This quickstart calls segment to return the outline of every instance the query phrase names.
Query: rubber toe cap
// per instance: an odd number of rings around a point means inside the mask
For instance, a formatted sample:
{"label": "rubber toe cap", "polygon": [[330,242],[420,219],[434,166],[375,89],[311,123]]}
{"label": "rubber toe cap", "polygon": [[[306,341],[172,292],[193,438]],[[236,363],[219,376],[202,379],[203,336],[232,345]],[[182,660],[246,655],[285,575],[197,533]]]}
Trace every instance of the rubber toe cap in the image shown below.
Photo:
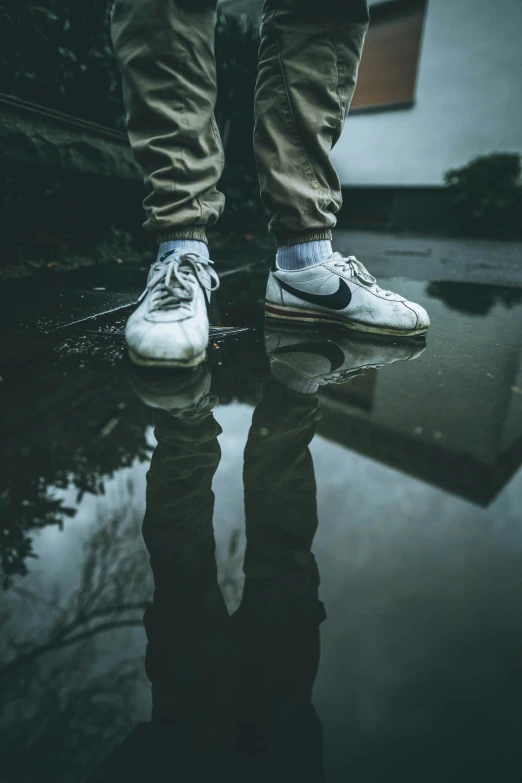
{"label": "rubber toe cap", "polygon": [[419,304],[407,301],[403,304],[414,313],[416,317],[416,324],[414,327],[415,330],[427,330],[430,325],[430,319],[428,314],[426,310]]}
{"label": "rubber toe cap", "polygon": [[199,328],[192,324],[190,329],[186,328],[183,322],[173,323],[158,323],[145,326],[141,324],[134,325],[129,321],[126,331],[126,338],[128,346],[143,358],[152,360],[165,361],[179,361],[184,362],[189,361],[205,350],[208,340],[208,326]]}

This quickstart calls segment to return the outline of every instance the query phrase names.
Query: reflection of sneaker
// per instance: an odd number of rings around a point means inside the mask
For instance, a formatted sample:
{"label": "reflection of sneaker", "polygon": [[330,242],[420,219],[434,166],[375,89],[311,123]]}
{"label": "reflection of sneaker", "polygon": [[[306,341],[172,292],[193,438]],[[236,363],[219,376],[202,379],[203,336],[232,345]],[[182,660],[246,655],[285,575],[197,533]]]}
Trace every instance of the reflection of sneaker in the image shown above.
{"label": "reflection of sneaker", "polygon": [[270,273],[267,287],[265,309],[266,316],[293,322],[336,325],[358,331],[393,335],[411,336],[425,333],[431,323],[427,312],[419,305],[408,301],[399,295],[382,289],[376,284],[376,280],[354,256],[343,258],[340,253],[335,253],[326,260],[311,267],[289,271],[275,267]]}
{"label": "reflection of sneaker", "polygon": [[140,298],[141,303],[128,320],[125,333],[131,359],[138,365],[162,367],[192,367],[204,362],[209,333],[209,324],[207,310],[211,291],[218,287],[219,281],[216,272],[208,265],[213,262],[195,253],[172,253],[165,256],[151,267],[146,288]]}
{"label": "reflection of sneaker", "polygon": [[206,366],[195,371],[185,372],[131,369],[130,382],[134,391],[144,404],[152,408],[163,410],[175,417],[180,419],[191,420],[202,418],[210,413],[218,401],[217,396],[210,394],[211,374],[210,367]]}
{"label": "reflection of sneaker", "polygon": [[391,342],[359,336],[352,337],[335,335],[327,339],[326,335],[301,329],[300,331],[277,331],[273,329],[265,329],[266,350],[270,361],[272,374],[283,382],[289,373],[320,385],[345,382],[367,369],[380,367],[400,361],[416,359],[424,350],[426,346],[424,341],[409,341]]}

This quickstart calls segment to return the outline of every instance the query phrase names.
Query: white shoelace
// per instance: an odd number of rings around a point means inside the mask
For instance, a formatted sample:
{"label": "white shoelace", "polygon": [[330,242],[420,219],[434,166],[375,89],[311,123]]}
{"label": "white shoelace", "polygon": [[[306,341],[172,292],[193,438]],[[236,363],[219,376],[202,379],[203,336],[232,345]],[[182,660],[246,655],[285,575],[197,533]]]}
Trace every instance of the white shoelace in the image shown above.
{"label": "white shoelace", "polygon": [[[217,290],[219,286],[219,279],[215,270],[211,268],[212,261],[194,252],[173,254],[172,260],[167,262],[165,255],[153,268],[155,272],[137,301],[141,302],[148,293],[152,292],[152,299],[151,306],[153,310],[167,310],[181,306],[185,303],[191,302],[194,294],[194,281],[210,292]],[[202,273],[205,266],[211,281],[210,288],[206,288]]]}
{"label": "white shoelace", "polygon": [[347,376],[356,377],[364,374],[367,369],[378,369],[385,366],[385,362],[379,364],[369,364],[355,370],[350,368],[340,372],[335,372],[322,376],[320,383],[322,384],[327,383],[345,383]]}
{"label": "white shoelace", "polygon": [[364,265],[354,256],[343,257],[339,254],[334,255],[339,259],[332,265],[341,268],[343,271],[348,272],[359,280],[365,285],[371,286],[375,286],[375,291],[382,294],[387,297],[391,296],[395,296],[394,292],[382,289],[377,285],[376,278],[370,274]]}

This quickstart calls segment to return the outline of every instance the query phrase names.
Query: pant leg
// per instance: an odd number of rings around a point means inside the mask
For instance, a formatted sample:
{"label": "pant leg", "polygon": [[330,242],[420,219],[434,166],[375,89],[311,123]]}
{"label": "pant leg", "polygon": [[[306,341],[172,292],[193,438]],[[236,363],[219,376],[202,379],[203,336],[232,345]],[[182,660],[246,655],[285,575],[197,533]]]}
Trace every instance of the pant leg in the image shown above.
{"label": "pant leg", "polygon": [[235,738],[235,649],[229,617],[218,582],[214,552],[215,544],[212,521],[214,502],[212,480],[221,458],[217,437],[221,430],[212,415],[194,422],[180,420],[164,412],[157,412],[155,433],[158,442],[147,477],[146,511],[143,526],[143,537],[149,553],[154,580],[153,604],[146,611],[144,621],[147,635],[146,672],[152,684],[153,723],[174,725],[202,750]]}
{"label": "pant leg", "polygon": [[159,241],[177,238],[205,239],[205,227],[216,222],[224,207],[224,196],[215,188],[223,168],[223,151],[214,115],[216,95],[216,78],[214,52],[215,0],[115,0],[111,29],[114,50],[121,70],[127,129],[131,146],[143,170],[147,195],[144,201],[146,216],[144,227],[157,235]]}
{"label": "pant leg", "polygon": [[271,215],[269,228],[276,236],[279,245],[329,238],[342,202],[340,182],[330,159],[331,150],[340,136],[355,88],[358,68],[369,19],[367,0],[265,0],[255,100],[255,120],[254,143],[262,200]]}
{"label": "pant leg", "polygon": [[256,408],[245,451],[244,476],[247,546],[244,566],[245,584],[241,604],[234,617],[244,651],[243,706],[242,745],[246,750],[263,752],[269,761],[271,773],[264,778],[276,781],[323,781],[321,725],[310,700],[319,662],[319,626],[326,614],[318,596],[319,574],[311,548],[317,525],[316,489],[313,464],[308,445],[313,437],[319,416],[317,396],[296,394],[272,379],[265,388],[262,400]]}

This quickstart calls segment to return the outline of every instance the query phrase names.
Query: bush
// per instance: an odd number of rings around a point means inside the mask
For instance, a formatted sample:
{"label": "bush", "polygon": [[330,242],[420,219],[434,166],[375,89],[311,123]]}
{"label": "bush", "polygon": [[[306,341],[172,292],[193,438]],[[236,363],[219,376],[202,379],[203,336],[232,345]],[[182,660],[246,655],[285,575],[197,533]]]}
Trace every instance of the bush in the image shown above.
{"label": "bush", "polygon": [[220,130],[225,151],[225,168],[218,187],[226,195],[226,209],[217,226],[218,230],[248,232],[267,222],[260,200],[256,167],[252,141],[254,122],[253,106],[256,77],[259,40],[258,30],[248,20],[225,15],[218,15],[215,41],[218,90],[216,108],[216,117]]}
{"label": "bush", "polygon": [[508,238],[522,237],[522,187],[520,183],[521,165],[520,155],[513,153],[493,153],[488,155],[477,157],[461,168],[450,170],[443,175],[448,188],[448,200],[453,210],[459,232],[472,235]]}
{"label": "bush", "polygon": [[118,69],[111,51],[108,23],[108,0],[91,0],[87,3],[81,3],[76,0],[42,0],[33,4],[16,0],[2,0],[0,7],[0,91],[89,120],[112,127],[123,128],[121,95]]}
{"label": "bush", "polygon": [[[123,110],[119,71],[111,49],[109,30],[109,15],[111,0],[91,0],[87,4],[72,0],[39,0],[34,4],[11,0],[3,0],[0,4],[0,91],[104,125],[124,129]],[[260,203],[255,163],[252,146],[253,120],[253,98],[257,67],[258,31],[247,20],[220,14],[217,21],[215,47],[216,51],[218,91],[216,114],[226,153],[226,166],[219,186],[228,199],[226,211],[218,226],[218,230],[248,232],[265,220]]]}

